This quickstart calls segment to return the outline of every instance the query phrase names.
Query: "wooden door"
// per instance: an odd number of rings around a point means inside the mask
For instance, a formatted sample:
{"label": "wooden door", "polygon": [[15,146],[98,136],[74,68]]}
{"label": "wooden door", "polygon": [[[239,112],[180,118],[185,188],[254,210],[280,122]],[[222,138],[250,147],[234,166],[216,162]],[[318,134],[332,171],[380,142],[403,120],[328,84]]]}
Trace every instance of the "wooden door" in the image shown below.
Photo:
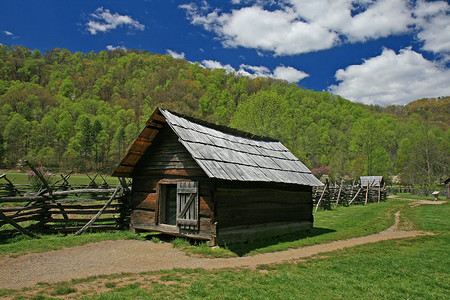
{"label": "wooden door", "polygon": [[176,223],[181,229],[199,230],[199,207],[198,186],[198,182],[177,182],[177,214]]}

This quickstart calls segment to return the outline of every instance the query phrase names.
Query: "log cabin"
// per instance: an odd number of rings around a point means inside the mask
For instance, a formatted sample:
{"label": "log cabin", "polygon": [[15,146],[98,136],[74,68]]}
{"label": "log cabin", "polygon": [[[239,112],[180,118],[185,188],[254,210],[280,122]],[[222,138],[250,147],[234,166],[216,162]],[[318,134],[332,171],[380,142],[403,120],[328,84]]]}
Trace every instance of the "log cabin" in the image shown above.
{"label": "log cabin", "polygon": [[144,129],[128,149],[112,176],[132,178],[132,209],[130,226],[133,231],[155,231],[168,234],[206,240],[212,245],[241,242],[309,229],[313,227],[312,202],[312,187],[323,185],[282,143],[270,138],[258,136],[196,119],[163,109],[157,108],[147,122]]}

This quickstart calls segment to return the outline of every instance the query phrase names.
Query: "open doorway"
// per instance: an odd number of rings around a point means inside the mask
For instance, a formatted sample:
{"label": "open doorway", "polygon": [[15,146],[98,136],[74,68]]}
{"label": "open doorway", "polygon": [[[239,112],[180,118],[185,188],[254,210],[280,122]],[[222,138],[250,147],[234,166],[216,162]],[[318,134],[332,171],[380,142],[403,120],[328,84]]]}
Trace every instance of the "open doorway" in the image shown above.
{"label": "open doorway", "polygon": [[161,184],[160,187],[160,223],[174,226],[176,225],[177,203],[176,205],[177,195],[177,184]]}

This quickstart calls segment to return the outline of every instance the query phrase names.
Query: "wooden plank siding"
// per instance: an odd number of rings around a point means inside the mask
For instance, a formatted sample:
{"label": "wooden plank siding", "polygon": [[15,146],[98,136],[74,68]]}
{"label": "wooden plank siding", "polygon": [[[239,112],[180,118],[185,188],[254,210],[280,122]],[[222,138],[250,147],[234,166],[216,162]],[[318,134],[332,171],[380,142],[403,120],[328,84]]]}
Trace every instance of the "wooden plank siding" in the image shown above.
{"label": "wooden plank siding", "polygon": [[243,184],[239,187],[235,188],[228,184],[222,187],[219,185],[214,192],[214,199],[217,206],[217,228],[219,238],[217,242],[221,244],[228,242],[239,242],[283,234],[312,228],[313,220],[312,213],[312,198],[311,187],[303,186],[286,186],[282,187],[278,186],[262,187],[259,185],[248,184],[245,188]]}
{"label": "wooden plank siding", "polygon": [[[214,222],[214,208],[211,195],[211,181],[197,164],[182,144],[178,142],[178,138],[168,125],[164,125],[161,129],[151,145],[138,163],[133,174],[133,201],[132,205],[133,211],[131,217],[131,227],[136,230],[146,230],[159,231],[177,235],[205,239],[214,239],[216,232]],[[199,188],[199,230],[188,230],[174,226],[163,224],[158,220],[159,204],[158,186],[162,184],[174,184],[185,181],[193,181],[198,182]]]}

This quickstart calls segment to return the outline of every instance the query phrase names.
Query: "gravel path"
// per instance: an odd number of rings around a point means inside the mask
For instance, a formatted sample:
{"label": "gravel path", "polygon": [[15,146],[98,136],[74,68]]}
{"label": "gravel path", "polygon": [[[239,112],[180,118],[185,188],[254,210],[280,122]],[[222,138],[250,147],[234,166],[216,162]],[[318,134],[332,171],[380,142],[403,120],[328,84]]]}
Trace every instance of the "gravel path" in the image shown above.
{"label": "gravel path", "polygon": [[385,231],[367,236],[354,238],[278,252],[262,254],[248,257],[224,258],[216,258],[210,259],[206,258],[190,257],[183,252],[173,248],[171,244],[165,243],[155,243],[148,241],[127,240],[98,242],[49,252],[24,255],[16,258],[7,258],[0,261],[0,288],[17,289],[33,286],[41,281],[50,283],[91,276],[121,273],[135,273],[159,270],[167,270],[175,268],[196,268],[213,269],[228,268],[276,263],[305,258],[318,254],[359,245],[387,240],[419,236],[429,233],[417,231],[401,231],[397,229],[399,220],[399,212],[397,212],[395,225]]}

